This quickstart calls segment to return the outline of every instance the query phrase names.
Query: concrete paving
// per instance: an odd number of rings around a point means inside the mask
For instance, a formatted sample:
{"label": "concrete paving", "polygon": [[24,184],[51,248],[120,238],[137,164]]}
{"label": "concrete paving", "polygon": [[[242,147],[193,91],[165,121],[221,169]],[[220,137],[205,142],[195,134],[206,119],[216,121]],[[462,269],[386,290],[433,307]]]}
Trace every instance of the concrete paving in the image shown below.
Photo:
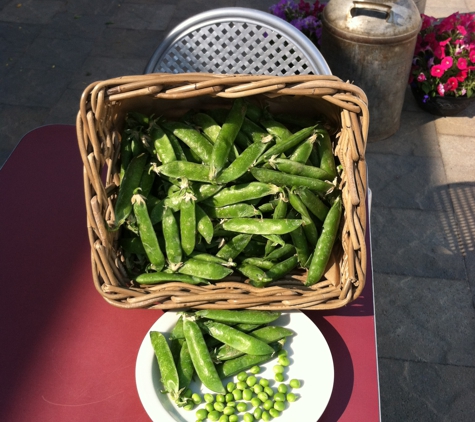
{"label": "concrete paving", "polygon": [[[475,310],[473,304],[475,289],[475,153],[475,105],[458,116],[447,118],[433,116],[419,109],[407,89],[400,130],[388,139],[369,144],[366,155],[369,169],[369,184],[373,192],[372,233],[382,421],[386,422],[415,421],[447,421],[470,422],[475,419]],[[53,123],[74,124],[81,93],[90,82],[117,76],[142,73],[151,54],[169,30],[191,15],[216,7],[241,6],[265,10],[275,1],[267,0],[84,0],[71,2],[66,0],[0,0],[0,167],[25,133],[39,126]],[[427,0],[425,13],[437,17],[446,16],[456,11],[467,12],[475,10],[475,0]]]}

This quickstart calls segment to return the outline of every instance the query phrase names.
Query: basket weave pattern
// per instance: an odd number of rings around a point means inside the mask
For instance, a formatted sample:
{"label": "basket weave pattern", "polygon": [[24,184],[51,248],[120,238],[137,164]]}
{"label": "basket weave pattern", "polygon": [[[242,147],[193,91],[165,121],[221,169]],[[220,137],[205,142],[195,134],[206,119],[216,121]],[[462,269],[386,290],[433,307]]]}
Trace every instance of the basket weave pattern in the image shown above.
{"label": "basket weave pattern", "polygon": [[[366,222],[366,195],[367,191],[365,153],[369,121],[367,98],[361,89],[334,76],[301,75],[280,77],[245,75],[222,75],[195,73],[180,74],[153,74],[121,77],[91,84],[82,95],[76,124],[79,149],[84,166],[84,187],[87,217],[87,226],[91,250],[92,274],[96,289],[108,303],[121,308],[175,309],[201,308],[281,310],[304,309],[322,310],[342,307],[358,297],[365,284],[367,255],[365,242]],[[119,185],[120,135],[126,112],[132,110],[169,117],[182,114],[193,107],[225,103],[239,97],[249,97],[279,111],[300,112],[325,114],[334,125],[330,132],[337,161],[343,168],[340,186],[344,210],[338,238],[332,256],[334,261],[321,281],[310,287],[305,287],[302,282],[306,276],[306,271],[298,270],[264,288],[252,287],[243,276],[235,274],[221,281],[204,286],[199,286],[176,282],[147,286],[138,285],[130,280],[125,271],[118,242],[120,231],[114,232],[107,229],[108,222],[114,221],[114,206]]]}

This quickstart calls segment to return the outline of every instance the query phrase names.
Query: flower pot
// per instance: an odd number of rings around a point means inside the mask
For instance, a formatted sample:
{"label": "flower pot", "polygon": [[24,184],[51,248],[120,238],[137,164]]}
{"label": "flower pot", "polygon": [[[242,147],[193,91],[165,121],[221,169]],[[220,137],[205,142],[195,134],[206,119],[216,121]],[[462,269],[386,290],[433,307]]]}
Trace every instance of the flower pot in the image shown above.
{"label": "flower pot", "polygon": [[424,93],[413,88],[412,87],[412,92],[420,108],[432,114],[440,116],[455,116],[467,108],[475,100],[475,96],[470,97],[460,96],[457,97],[453,96],[439,96],[428,98],[424,101]]}

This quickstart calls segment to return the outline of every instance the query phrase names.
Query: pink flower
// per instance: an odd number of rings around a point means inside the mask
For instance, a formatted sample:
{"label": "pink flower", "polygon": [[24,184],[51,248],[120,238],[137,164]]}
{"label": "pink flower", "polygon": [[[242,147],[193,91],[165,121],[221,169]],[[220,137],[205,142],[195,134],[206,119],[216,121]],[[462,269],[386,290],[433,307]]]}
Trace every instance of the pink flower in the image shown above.
{"label": "pink flower", "polygon": [[458,32],[463,35],[466,35],[467,33],[467,32],[464,26],[460,25],[458,25],[457,28]]}
{"label": "pink flower", "polygon": [[435,77],[439,78],[442,77],[445,72],[445,69],[440,65],[434,65],[430,70],[432,76]]}
{"label": "pink flower", "polygon": [[444,86],[444,90],[448,92],[457,90],[458,84],[458,80],[454,77],[450,77],[447,82]]}
{"label": "pink flower", "polygon": [[440,46],[444,47],[450,42],[451,38],[449,38],[443,41],[440,41],[439,44]]}
{"label": "pink flower", "polygon": [[420,82],[426,81],[427,79],[424,73],[421,72],[417,77],[417,81]]}
{"label": "pink flower", "polygon": [[474,49],[470,51],[469,56],[469,60],[473,63],[475,63],[475,49]]}
{"label": "pink flower", "polygon": [[467,60],[465,58],[461,57],[457,60],[457,65],[458,69],[463,70],[467,69]]}
{"label": "pink flower", "polygon": [[444,69],[444,71],[449,69],[451,68],[453,64],[453,60],[452,57],[448,56],[446,58],[445,56],[441,62],[440,66]]}
{"label": "pink flower", "polygon": [[438,84],[437,88],[437,92],[440,96],[444,96],[444,92],[445,93],[443,84]]}

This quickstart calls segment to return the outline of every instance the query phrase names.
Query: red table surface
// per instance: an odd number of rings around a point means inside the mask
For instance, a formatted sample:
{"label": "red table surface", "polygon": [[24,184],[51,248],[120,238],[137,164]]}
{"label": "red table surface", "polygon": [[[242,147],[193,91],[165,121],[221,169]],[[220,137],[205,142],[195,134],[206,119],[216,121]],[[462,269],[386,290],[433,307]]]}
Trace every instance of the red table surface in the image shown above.
{"label": "red table surface", "polygon": [[[137,394],[135,379],[135,362],[140,345],[150,326],[162,315],[162,311],[144,310],[122,310],[106,303],[95,289],[91,275],[90,252],[86,229],[82,168],[74,126],[53,125],[39,128],[27,134],[0,171],[1,283],[2,287],[0,313],[2,344],[0,351],[0,413],[3,421],[150,421]],[[371,422],[380,420],[372,282],[369,278],[361,297],[345,308],[329,312],[305,311],[323,333],[331,350],[335,366],[335,385],[329,404],[319,421]]]}

